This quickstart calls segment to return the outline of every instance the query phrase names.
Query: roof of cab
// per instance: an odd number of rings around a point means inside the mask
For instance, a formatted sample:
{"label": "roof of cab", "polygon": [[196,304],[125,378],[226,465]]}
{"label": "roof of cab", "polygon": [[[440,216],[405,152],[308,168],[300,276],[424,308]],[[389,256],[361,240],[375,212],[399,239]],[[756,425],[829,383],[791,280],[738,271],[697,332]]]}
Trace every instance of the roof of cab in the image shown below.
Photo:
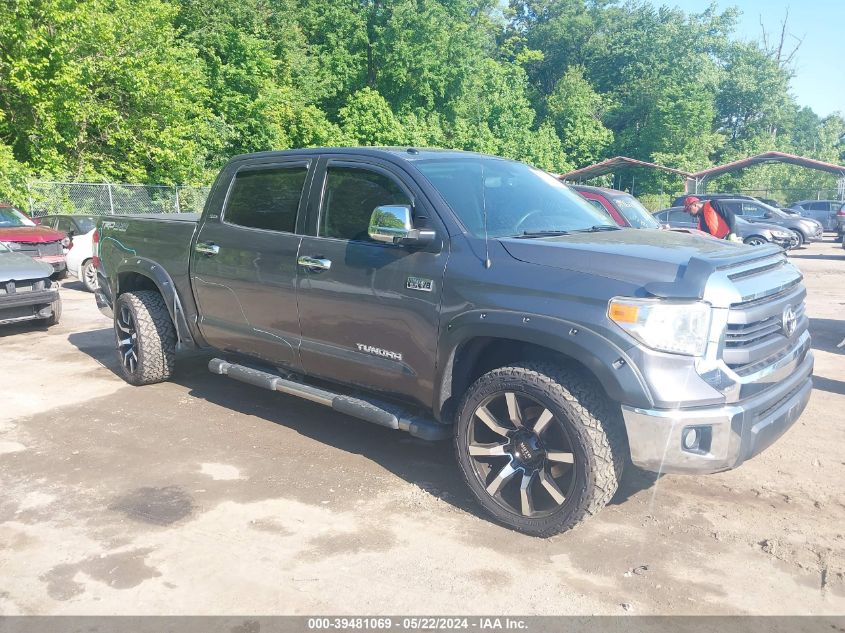
{"label": "roof of cab", "polygon": [[241,160],[245,159],[328,154],[345,154],[397,159],[410,161],[467,157],[465,158],[480,157],[504,160],[511,160],[505,158],[466,151],[436,148],[396,147],[329,147],[296,149],[260,152],[235,156],[231,160]]}

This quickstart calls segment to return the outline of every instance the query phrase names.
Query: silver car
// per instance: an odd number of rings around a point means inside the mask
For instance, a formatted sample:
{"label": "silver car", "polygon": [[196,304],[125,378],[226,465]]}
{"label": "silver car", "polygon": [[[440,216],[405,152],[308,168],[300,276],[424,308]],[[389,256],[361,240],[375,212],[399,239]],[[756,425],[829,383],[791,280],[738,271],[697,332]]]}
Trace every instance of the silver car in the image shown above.
{"label": "silver car", "polygon": [[794,203],[790,208],[800,211],[802,216],[811,218],[819,222],[823,227],[825,231],[836,231],[842,234],[842,220],[839,219],[838,213],[843,207],[843,201],[831,200],[805,200]]}
{"label": "silver car", "polygon": [[[747,245],[762,245],[768,243],[776,244],[785,250],[793,249],[799,245],[799,240],[792,231],[777,225],[758,222],[749,222],[738,216],[736,220],[737,234]],[[683,207],[674,207],[656,213],[654,217],[660,222],[672,228],[691,229],[698,229],[698,222],[687,213]]]}
{"label": "silver car", "polygon": [[11,251],[4,243],[0,241],[0,325],[25,321],[38,320],[48,326],[58,324],[61,313],[61,301],[58,290],[58,285],[50,279],[53,270],[51,266],[22,254]]}

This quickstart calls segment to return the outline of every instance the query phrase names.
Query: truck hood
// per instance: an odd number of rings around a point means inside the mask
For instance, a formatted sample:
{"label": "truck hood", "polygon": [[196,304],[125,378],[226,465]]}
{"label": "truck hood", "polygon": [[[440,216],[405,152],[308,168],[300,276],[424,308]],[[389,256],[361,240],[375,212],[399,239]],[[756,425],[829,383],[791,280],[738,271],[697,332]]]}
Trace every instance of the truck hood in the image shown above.
{"label": "truck hood", "polygon": [[0,227],[0,241],[35,243],[48,243],[62,240],[66,234],[44,226],[22,226],[20,227]]}
{"label": "truck hood", "polygon": [[533,264],[603,276],[643,286],[655,282],[674,282],[681,277],[692,260],[711,260],[713,267],[720,265],[720,260],[752,259],[760,250],[752,251],[749,247],[721,240],[665,230],[621,229],[622,230],[590,233],[576,233],[566,236],[543,238],[504,238],[500,240],[504,248],[517,260]]}
{"label": "truck hood", "polygon": [[39,279],[49,277],[53,271],[50,265],[35,260],[28,256],[19,253],[0,251],[0,283],[12,280],[35,279]]}

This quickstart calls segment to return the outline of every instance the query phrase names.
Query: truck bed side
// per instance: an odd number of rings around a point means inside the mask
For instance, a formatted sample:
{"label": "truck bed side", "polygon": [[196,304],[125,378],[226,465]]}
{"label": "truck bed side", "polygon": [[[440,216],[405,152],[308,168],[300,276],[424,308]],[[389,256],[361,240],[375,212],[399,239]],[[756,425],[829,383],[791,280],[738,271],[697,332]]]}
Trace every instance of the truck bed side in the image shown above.
{"label": "truck bed side", "polygon": [[108,287],[104,289],[112,302],[121,293],[129,290],[157,288],[164,297],[176,325],[181,345],[191,347],[200,342],[195,324],[197,312],[190,285],[189,270],[192,242],[200,216],[200,214],[180,214],[117,215],[105,217],[98,222],[100,238],[99,247],[100,267]]}

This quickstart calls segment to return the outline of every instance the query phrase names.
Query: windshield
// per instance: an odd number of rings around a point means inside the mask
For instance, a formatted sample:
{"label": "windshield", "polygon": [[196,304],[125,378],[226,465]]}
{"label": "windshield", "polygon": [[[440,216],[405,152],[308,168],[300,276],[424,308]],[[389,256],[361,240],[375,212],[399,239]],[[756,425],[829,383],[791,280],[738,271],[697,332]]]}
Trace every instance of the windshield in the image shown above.
{"label": "windshield", "polygon": [[595,208],[580,196],[549,174],[521,163],[489,157],[425,160],[414,163],[438,190],[469,232],[479,238],[485,235],[485,210],[486,216],[487,232],[490,237],[518,236],[535,233],[589,230],[594,227],[617,227],[608,214]]}
{"label": "windshield", "polygon": [[82,234],[87,233],[95,228],[96,228],[96,221],[94,217],[90,216],[74,216],[74,219]]}
{"label": "windshield", "polygon": [[610,196],[619,211],[633,228],[644,229],[653,229],[660,228],[660,224],[647,209],[634,196],[627,194]]}
{"label": "windshield", "polygon": [[36,224],[19,211],[11,207],[0,207],[0,227],[9,227],[32,226]]}

